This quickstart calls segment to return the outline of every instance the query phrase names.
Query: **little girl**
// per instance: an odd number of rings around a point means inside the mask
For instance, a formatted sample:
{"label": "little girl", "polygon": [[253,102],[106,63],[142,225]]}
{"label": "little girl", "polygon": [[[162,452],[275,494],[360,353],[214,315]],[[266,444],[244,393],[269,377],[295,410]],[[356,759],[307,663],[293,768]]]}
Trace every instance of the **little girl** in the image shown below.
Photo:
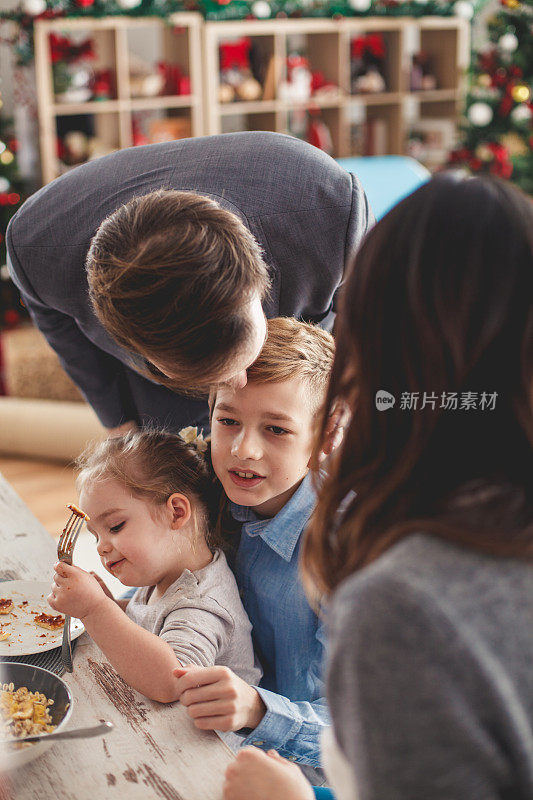
{"label": "little girl", "polygon": [[222,551],[209,545],[209,517],[208,500],[211,490],[208,467],[193,443],[187,444],[176,435],[160,431],[139,431],[99,443],[80,457],[77,483],[80,505],[90,518],[88,527],[97,540],[97,549],[104,567],[125,585],[140,587],[130,600],[115,601],[102,580],[78,567],[57,561],[49,602],[53,609],[80,619],[90,635],[125,681],[150,699],[166,703],[179,699],[171,669],[188,664],[201,666],[226,665],[249,683],[258,684],[261,674],[254,661],[250,623],[241,604],[236,583]]}

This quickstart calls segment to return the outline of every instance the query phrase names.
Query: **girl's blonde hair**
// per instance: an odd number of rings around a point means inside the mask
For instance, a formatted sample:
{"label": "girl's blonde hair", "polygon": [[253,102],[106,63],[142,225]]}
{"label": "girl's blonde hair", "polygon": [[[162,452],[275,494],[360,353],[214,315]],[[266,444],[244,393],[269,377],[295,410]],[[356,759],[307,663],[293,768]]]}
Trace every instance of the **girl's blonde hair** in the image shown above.
{"label": "girl's blonde hair", "polygon": [[196,531],[204,535],[209,545],[213,544],[210,538],[211,521],[214,507],[218,505],[210,471],[206,460],[193,444],[186,444],[179,435],[164,430],[146,429],[127,433],[123,436],[91,444],[76,460],[76,466],[79,470],[76,483],[79,494],[87,484],[109,478],[117,480],[137,498],[145,501],[154,508],[155,514],[164,505],[171,494],[178,492],[184,494],[190,501],[193,520]]}

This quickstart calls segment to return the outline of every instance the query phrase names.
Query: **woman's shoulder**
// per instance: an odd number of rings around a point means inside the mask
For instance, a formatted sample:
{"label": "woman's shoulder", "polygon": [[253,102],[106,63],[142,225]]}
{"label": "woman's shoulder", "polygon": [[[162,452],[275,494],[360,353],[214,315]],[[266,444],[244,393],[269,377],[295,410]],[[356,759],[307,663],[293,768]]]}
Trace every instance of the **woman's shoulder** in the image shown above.
{"label": "woman's shoulder", "polygon": [[403,593],[409,588],[421,595],[433,595],[448,602],[463,603],[482,590],[488,591],[487,599],[496,599],[500,594],[508,598],[514,594],[533,603],[533,563],[513,558],[503,558],[465,548],[443,539],[423,533],[415,533],[400,541],[373,563],[346,579],[337,590],[333,602],[342,604],[350,599],[386,590],[392,591],[395,587]]}
{"label": "woman's shoulder", "polygon": [[[371,565],[346,579],[335,592],[328,612],[330,638],[340,647],[344,641],[350,647],[347,638],[363,642],[370,635],[388,642],[388,647],[393,647],[395,642],[401,649],[416,638],[420,647],[467,652],[476,659],[489,650],[508,664],[520,662],[521,656],[526,651],[533,657],[533,627],[528,623],[533,617],[533,564],[515,559],[504,559],[473,551],[426,534],[421,533],[412,535],[398,543]],[[350,638],[343,635],[349,623],[353,634]]]}

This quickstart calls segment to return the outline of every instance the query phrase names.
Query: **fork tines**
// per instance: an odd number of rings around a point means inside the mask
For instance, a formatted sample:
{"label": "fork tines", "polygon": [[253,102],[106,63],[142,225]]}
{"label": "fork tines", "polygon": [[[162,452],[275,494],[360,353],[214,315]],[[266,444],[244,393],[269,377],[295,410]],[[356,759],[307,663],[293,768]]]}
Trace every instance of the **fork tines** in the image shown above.
{"label": "fork tines", "polygon": [[59,559],[63,559],[71,556],[75,544],[84,522],[90,518],[84,512],[73,504],[67,506],[72,512],[59,539],[57,551]]}

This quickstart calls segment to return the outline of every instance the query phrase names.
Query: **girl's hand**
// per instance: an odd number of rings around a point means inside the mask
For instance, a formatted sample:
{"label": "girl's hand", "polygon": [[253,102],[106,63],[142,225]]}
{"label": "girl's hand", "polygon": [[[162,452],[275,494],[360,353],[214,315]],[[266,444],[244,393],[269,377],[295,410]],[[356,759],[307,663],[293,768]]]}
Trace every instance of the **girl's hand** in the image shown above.
{"label": "girl's hand", "polygon": [[94,611],[106,598],[106,594],[97,580],[91,575],[77,566],[70,565],[59,561],[54,566],[54,577],[51,589],[51,593],[47,598],[49,605],[55,610],[82,620]]}
{"label": "girl's hand", "polygon": [[100,585],[102,588],[105,594],[112,599],[114,599],[114,597],[112,593],[104,581],[98,574],[93,571],[90,571],[89,575],[93,576]]}
{"label": "girl's hand", "polygon": [[173,669],[174,676],[178,679],[177,684],[180,703],[185,706],[196,727],[205,730],[235,731],[244,727],[256,728],[266,712],[266,708],[258,692],[225,666],[204,667],[187,666]]}
{"label": "girl's hand", "polygon": [[227,767],[223,789],[223,800],[271,800],[276,797],[284,800],[314,800],[315,795],[312,788],[296,765],[282,758],[277,752],[272,750],[267,753],[253,747],[248,747],[241,750],[234,761]]}

